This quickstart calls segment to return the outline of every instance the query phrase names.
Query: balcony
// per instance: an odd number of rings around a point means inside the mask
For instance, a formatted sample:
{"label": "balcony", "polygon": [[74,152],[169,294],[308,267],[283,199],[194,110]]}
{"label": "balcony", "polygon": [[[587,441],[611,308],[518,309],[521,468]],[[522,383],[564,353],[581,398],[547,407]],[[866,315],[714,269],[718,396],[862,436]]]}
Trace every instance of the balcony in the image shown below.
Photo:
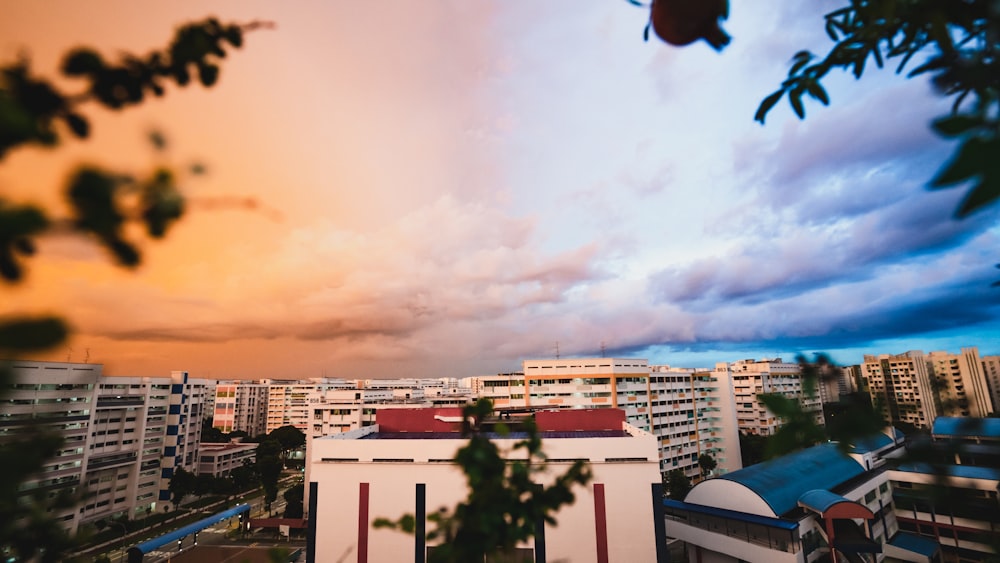
{"label": "balcony", "polygon": [[134,406],[143,406],[145,398],[144,395],[104,395],[97,398],[97,408],[116,408]]}

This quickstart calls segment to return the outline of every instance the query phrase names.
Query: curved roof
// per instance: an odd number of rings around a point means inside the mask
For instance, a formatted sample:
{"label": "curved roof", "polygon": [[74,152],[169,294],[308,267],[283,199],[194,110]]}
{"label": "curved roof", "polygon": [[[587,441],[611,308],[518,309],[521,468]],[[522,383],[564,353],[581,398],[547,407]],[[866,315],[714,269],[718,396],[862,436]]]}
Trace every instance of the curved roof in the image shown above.
{"label": "curved roof", "polygon": [[798,498],[798,503],[814,510],[822,514],[835,504],[845,502],[853,502],[843,497],[823,489],[814,489],[804,493]]}
{"label": "curved roof", "polygon": [[858,463],[840,452],[835,444],[829,443],[806,449],[720,476],[715,479],[730,480],[743,485],[751,490],[765,501],[778,516],[790,511],[796,507],[800,496],[814,489],[829,490],[846,481],[863,473],[865,469]]}

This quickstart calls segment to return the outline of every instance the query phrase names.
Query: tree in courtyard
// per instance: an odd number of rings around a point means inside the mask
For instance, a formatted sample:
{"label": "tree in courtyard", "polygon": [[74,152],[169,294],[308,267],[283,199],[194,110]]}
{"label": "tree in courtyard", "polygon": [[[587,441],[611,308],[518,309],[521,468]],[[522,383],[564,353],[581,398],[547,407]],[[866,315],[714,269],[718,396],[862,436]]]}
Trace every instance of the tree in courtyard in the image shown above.
{"label": "tree in courtyard", "polygon": [[278,483],[283,466],[281,455],[282,449],[280,444],[276,440],[266,439],[258,445],[256,452],[255,470],[264,493],[264,500],[267,510],[270,510],[271,503],[276,500],[278,492]]}
{"label": "tree in courtyard", "polygon": [[187,471],[182,467],[178,467],[174,469],[174,473],[170,480],[168,487],[175,510],[179,507],[185,497],[195,494],[198,488],[198,476],[192,473]]}
{"label": "tree in courtyard", "polygon": [[276,441],[281,446],[281,457],[283,462],[287,462],[288,456],[292,451],[305,445],[305,436],[303,432],[294,426],[290,425],[285,425],[274,430],[267,435],[267,439]]}
{"label": "tree in courtyard", "polygon": [[691,481],[682,469],[673,469],[663,476],[664,491],[667,497],[676,500],[683,500],[692,487]]}
{"label": "tree in courtyard", "polygon": [[[454,459],[465,474],[469,491],[466,499],[451,509],[444,507],[426,517],[435,527],[426,534],[426,540],[440,544],[430,555],[429,560],[435,562],[458,562],[483,561],[488,555],[501,556],[511,553],[515,546],[533,537],[539,521],[555,525],[554,513],[564,506],[574,503],[573,486],[587,484],[593,478],[588,463],[576,460],[562,475],[556,475],[549,486],[539,484],[547,470],[547,463],[538,431],[531,419],[525,420],[523,429],[528,436],[515,444],[510,452],[503,452],[485,433],[487,419],[491,417],[493,406],[489,399],[481,399],[475,404],[463,408],[462,435],[469,440],[456,454]],[[378,517],[373,526],[398,529],[411,534],[415,532],[416,519],[413,514],[405,514],[396,521]],[[490,428],[503,436],[511,431],[506,424],[498,423]],[[512,459],[518,450],[524,451],[526,459]]]}
{"label": "tree in courtyard", "polygon": [[700,468],[701,474],[704,477],[708,477],[717,466],[716,460],[710,454],[701,454],[698,458],[698,464]]}
{"label": "tree in courtyard", "polygon": [[229,436],[223,433],[220,429],[215,427],[213,423],[213,418],[209,417],[202,420],[201,441],[203,443],[224,443],[229,441]]}
{"label": "tree in courtyard", "polygon": [[285,518],[302,518],[304,514],[304,484],[300,483],[286,490],[283,494],[283,499],[287,502],[283,516]]}

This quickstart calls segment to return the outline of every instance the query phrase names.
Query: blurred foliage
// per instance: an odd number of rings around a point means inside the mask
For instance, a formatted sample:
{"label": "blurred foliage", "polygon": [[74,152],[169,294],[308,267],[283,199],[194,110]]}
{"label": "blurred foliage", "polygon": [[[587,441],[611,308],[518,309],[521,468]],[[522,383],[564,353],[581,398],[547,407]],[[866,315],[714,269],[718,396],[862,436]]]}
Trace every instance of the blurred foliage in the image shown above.
{"label": "blurred foliage", "polygon": [[0,538],[0,551],[6,560],[20,561],[37,560],[43,562],[57,562],[66,560],[65,552],[74,546],[74,542],[63,529],[61,521],[53,518],[52,511],[64,511],[74,507],[79,499],[77,494],[68,489],[61,489],[52,497],[46,487],[36,487],[23,489],[19,486],[40,470],[48,459],[52,458],[64,446],[61,436],[37,427],[20,433],[16,437],[4,440],[0,445]]}
{"label": "blurred foliage", "polygon": [[[87,106],[120,110],[164,94],[166,85],[186,86],[194,75],[203,86],[213,86],[219,78],[219,61],[227,55],[227,49],[241,47],[245,33],[269,23],[224,24],[213,18],[181,26],[167,47],[142,57],[124,52],[111,61],[86,46],[70,50],[63,59],[60,79],[52,81],[34,75],[28,57],[0,67],[0,161],[19,147],[55,147],[65,138],[87,139],[92,132]],[[91,166],[82,166],[70,176],[65,192],[72,214],[67,218],[56,218],[37,204],[13,201],[0,194],[0,279],[11,285],[25,280],[27,260],[36,255],[38,236],[62,231],[91,238],[106,248],[119,266],[134,267],[141,262],[140,248],[125,235],[130,224],[141,224],[149,237],[161,239],[184,212],[184,200],[179,185],[185,174],[164,165],[138,176]],[[0,449],[0,553],[11,560],[67,561],[74,542],[49,512],[74,505],[78,499],[70,493],[51,496],[22,486],[62,447],[62,438],[41,428],[31,434],[4,437]],[[68,323],[60,317],[18,313],[0,319],[0,358],[14,359],[53,348],[66,340],[70,331]],[[13,378],[9,366],[0,363],[0,395]],[[161,150],[166,146],[163,136],[155,132],[150,139]],[[201,174],[204,167],[194,164],[186,174]]]}
{"label": "blurred foliage", "polygon": [[[542,448],[542,442],[533,419],[525,419],[517,429],[526,432],[527,436],[513,445],[511,452],[502,452],[486,433],[486,420],[492,416],[493,404],[487,399],[481,399],[475,404],[463,408],[462,434],[469,442],[458,451],[454,459],[466,476],[469,492],[467,498],[452,509],[443,507],[426,517],[435,527],[426,534],[427,541],[439,545],[429,553],[429,561],[455,563],[484,560],[487,555],[504,555],[534,536],[537,526],[542,522],[552,525],[557,524],[553,514],[563,506],[572,504],[576,498],[571,488],[591,482],[592,474],[586,462],[577,460],[561,475],[547,476],[547,460]],[[407,513],[396,521],[377,517],[373,527],[397,529],[413,535],[416,530],[416,516]],[[505,424],[490,425],[490,431],[509,436],[510,428]],[[525,460],[514,457],[517,450],[524,450]],[[551,481],[549,485],[542,485],[539,480]]]}
{"label": "blurred foliage", "polygon": [[701,0],[696,2],[688,0],[652,0],[648,5],[636,0],[626,0],[631,4],[642,7],[648,7],[650,11],[649,22],[644,30],[643,37],[648,40],[651,28],[660,39],[675,46],[683,46],[691,44],[699,39],[703,39],[716,50],[720,50],[730,43],[731,37],[719,26],[719,20],[729,19],[729,0]]}
{"label": "blurred foliage", "polygon": [[850,4],[825,15],[825,32],[835,44],[824,58],[819,58],[808,50],[795,53],[787,78],[778,90],[765,98],[756,112],[755,119],[763,123],[769,111],[786,95],[794,112],[802,119],[806,115],[802,97],[807,95],[825,105],[831,102],[821,82],[832,69],[849,70],[857,78],[861,78],[870,60],[878,68],[892,60],[898,73],[903,72],[917,55],[927,57],[909,71],[908,78],[927,74],[939,93],[953,100],[951,114],[935,119],[931,128],[940,135],[960,143],[951,158],[929,183],[933,189],[965,185],[972,186],[955,214],[961,218],[995,201],[1000,195],[1000,11],[995,0],[851,0]]}
{"label": "blurred foliage", "polygon": [[[860,441],[881,432],[888,425],[869,400],[858,400],[852,404],[854,410],[848,416],[838,417],[834,424],[821,424],[816,418],[823,413],[805,409],[801,398],[777,393],[767,393],[756,396],[766,408],[783,422],[775,433],[764,441],[763,457],[767,459],[777,457],[830,440],[837,442],[839,448],[845,452]],[[812,362],[800,354],[796,359],[801,375],[802,398],[815,399],[818,386],[836,381],[841,375],[840,370],[825,354],[817,354]],[[741,436],[741,445],[750,441],[748,437]]]}

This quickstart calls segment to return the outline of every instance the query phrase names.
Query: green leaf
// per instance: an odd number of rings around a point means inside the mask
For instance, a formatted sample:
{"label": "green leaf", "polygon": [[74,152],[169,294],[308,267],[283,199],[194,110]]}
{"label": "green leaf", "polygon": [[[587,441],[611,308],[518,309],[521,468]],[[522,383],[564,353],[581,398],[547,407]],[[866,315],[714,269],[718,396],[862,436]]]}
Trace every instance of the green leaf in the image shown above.
{"label": "green leaf", "polygon": [[812,60],[813,56],[809,51],[800,51],[793,56],[793,61],[795,61],[789,71],[788,76],[790,77],[795,75],[807,64]]}
{"label": "green leaf", "polygon": [[976,211],[996,201],[1000,196],[1000,139],[994,139],[983,144],[982,150],[987,159],[981,162],[980,171],[981,180],[971,190],[962,202],[956,213],[956,218],[963,218]]}
{"label": "green leaf", "polygon": [[800,85],[789,92],[789,101],[793,110],[800,119],[804,119],[805,115],[804,108],[801,98],[803,91],[803,89]]}
{"label": "green leaf", "polygon": [[242,46],[243,42],[243,33],[239,26],[234,25],[227,27],[223,34],[226,40],[234,47],[238,48]]}
{"label": "green leaf", "polygon": [[66,123],[77,137],[82,139],[88,137],[89,133],[89,124],[80,114],[70,113],[65,116]]}
{"label": "green leaf", "polygon": [[962,143],[953,157],[937,174],[930,182],[931,189],[947,187],[969,179],[981,173],[989,160],[997,157],[996,153],[991,155],[989,145],[980,138],[972,138]]}
{"label": "green leaf", "polygon": [[811,96],[819,101],[824,105],[829,105],[829,98],[824,88],[815,80],[809,80],[805,82],[806,90]]}
{"label": "green leaf", "polygon": [[209,63],[202,63],[198,65],[200,82],[206,87],[211,87],[216,83],[219,75],[219,66]]}
{"label": "green leaf", "polygon": [[62,319],[55,317],[43,317],[39,318],[18,318],[0,321],[0,351],[9,352],[39,352],[56,346],[65,340],[69,333],[68,327]]}
{"label": "green leaf", "polygon": [[963,135],[972,129],[984,125],[982,117],[970,115],[950,115],[945,117],[939,118],[932,122],[932,128],[940,135],[946,137],[955,137]]}
{"label": "green leaf", "polygon": [[755,115],[754,119],[764,125],[766,115],[776,104],[786,92],[782,89],[775,92],[765,98],[761,103]]}
{"label": "green leaf", "polygon": [[104,64],[99,54],[90,49],[82,48],[71,51],[63,61],[62,72],[68,76],[76,76],[99,73],[104,67]]}

